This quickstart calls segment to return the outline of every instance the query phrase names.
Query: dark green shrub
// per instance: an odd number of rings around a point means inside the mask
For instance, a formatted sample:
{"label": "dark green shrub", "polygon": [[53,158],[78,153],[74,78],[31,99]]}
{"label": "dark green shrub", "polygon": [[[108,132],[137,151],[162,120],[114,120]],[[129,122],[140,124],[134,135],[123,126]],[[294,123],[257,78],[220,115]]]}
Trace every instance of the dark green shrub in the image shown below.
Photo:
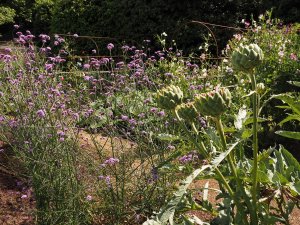
{"label": "dark green shrub", "polygon": [[[129,40],[133,39],[139,42],[144,39],[152,39],[154,35],[165,32],[169,35],[169,39],[175,39],[180,48],[191,50],[196,50],[203,41],[203,36],[208,33],[208,29],[204,26],[197,24],[190,24],[192,20],[206,21],[217,24],[234,25],[246,15],[252,13],[258,15],[259,1],[255,1],[248,3],[245,1],[222,1],[218,0],[210,1],[197,1],[193,0],[189,1],[184,4],[175,0],[167,1],[152,0],[154,1],[136,0],[100,1],[58,0],[55,5],[51,27],[53,33],[77,33],[81,35],[102,36],[116,37],[122,39]],[[233,34],[227,29],[212,29],[218,39],[220,47],[224,45],[228,38]]]}

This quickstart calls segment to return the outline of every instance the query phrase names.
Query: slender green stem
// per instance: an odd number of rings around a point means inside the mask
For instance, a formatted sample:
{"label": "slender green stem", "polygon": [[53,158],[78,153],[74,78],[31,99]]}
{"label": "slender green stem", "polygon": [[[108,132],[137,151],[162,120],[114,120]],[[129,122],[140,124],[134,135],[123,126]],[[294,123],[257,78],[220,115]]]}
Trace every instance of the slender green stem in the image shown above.
{"label": "slender green stem", "polygon": [[[234,157],[233,152],[230,152],[228,156],[228,161],[231,169],[233,173],[237,183],[237,187],[242,193],[244,195],[244,199],[249,209],[251,217],[253,217],[253,212],[250,201],[248,201],[246,192],[245,191],[243,186],[240,181],[239,177],[238,177],[236,168],[234,164]],[[222,144],[224,151],[227,149],[227,144],[226,140],[222,123],[220,117],[214,119],[214,120],[216,124],[218,132],[220,136]],[[238,198],[237,200],[235,197],[235,202],[238,208],[241,207],[240,210],[243,210]],[[246,216],[243,211],[242,213],[244,216],[243,215],[244,224],[249,224]]]}
{"label": "slender green stem", "polygon": [[194,123],[194,121],[191,125],[195,133],[198,135],[199,131],[197,129]]}
{"label": "slender green stem", "polygon": [[[258,125],[257,119],[258,115],[258,107],[259,109],[256,88],[256,80],[254,75],[254,71],[250,73],[250,77],[251,81],[253,94],[252,95],[253,115],[253,164],[253,183],[252,192],[253,206],[255,211],[257,212],[257,193],[258,181],[257,177],[258,165],[258,135],[257,137]],[[253,224],[257,224],[258,223],[257,214],[256,212],[256,218],[254,218]]]}
{"label": "slender green stem", "polygon": [[[224,152],[227,148],[227,145],[226,140],[222,123],[220,117],[216,118],[214,120],[216,124],[218,132],[220,136]],[[234,164],[234,158],[232,152],[230,152],[228,156],[228,161],[231,169],[235,177],[237,178],[237,174],[235,165]]]}
{"label": "slender green stem", "polygon": [[[196,139],[191,135],[191,134],[189,130],[187,128],[182,120],[179,116],[176,110],[173,111],[173,112],[177,119],[180,123],[189,137],[189,138],[193,143],[201,152],[205,158],[209,161],[209,156],[207,152],[203,143],[201,141],[200,144],[194,140]],[[234,192],[233,191],[229,185],[225,178],[221,172],[218,168],[215,168],[217,174],[221,179],[223,184],[230,195],[232,197],[234,196]]]}

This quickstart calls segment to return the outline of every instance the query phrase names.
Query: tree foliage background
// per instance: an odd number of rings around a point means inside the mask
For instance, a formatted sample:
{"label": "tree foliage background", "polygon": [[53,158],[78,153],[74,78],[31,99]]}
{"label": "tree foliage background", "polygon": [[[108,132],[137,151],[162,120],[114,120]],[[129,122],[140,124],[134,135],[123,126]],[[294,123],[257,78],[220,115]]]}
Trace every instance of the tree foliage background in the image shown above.
{"label": "tree foliage background", "polygon": [[[191,50],[195,50],[203,40],[208,31],[203,25],[189,23],[191,20],[195,20],[230,26],[238,26],[242,18],[248,18],[252,15],[256,17],[261,13],[271,8],[274,8],[274,16],[282,18],[286,23],[295,22],[300,22],[300,8],[296,1],[290,0],[281,1],[273,0],[256,0],[252,1],[242,0],[188,0],[184,2],[175,0],[66,0],[2,0],[0,4],[0,31],[3,35],[11,33],[13,23],[21,24],[24,29],[29,29],[36,33],[75,33],[82,35],[102,36],[115,37],[126,40],[140,41],[144,39],[152,39],[155,35],[166,31],[169,39],[176,39],[179,48]],[[212,28],[218,40],[218,46],[223,47],[227,40],[232,34],[230,30]],[[84,47],[88,43],[81,43]]]}

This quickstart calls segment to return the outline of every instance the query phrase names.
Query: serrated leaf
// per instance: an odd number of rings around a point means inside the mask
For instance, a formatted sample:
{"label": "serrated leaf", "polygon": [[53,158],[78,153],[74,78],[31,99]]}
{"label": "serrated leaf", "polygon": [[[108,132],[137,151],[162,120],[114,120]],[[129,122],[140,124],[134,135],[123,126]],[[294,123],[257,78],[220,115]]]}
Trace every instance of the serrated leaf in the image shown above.
{"label": "serrated leaf", "polygon": [[143,225],[160,225],[162,224],[153,220],[148,220],[144,222]]}
{"label": "serrated leaf", "polygon": [[288,83],[298,87],[300,87],[300,82],[294,81],[287,81]]}
{"label": "serrated leaf", "polygon": [[202,172],[207,169],[212,167],[209,165],[205,165],[198,169],[197,169],[182,182],[178,189],[174,194],[173,198],[168,202],[166,206],[163,207],[155,217],[156,218],[148,220],[142,224],[145,225],[163,225],[169,222],[170,224],[174,224],[173,219],[173,217],[175,213],[176,208],[181,201],[185,194],[188,187],[195,178]]}
{"label": "serrated leaf", "polygon": [[233,127],[224,127],[224,133],[232,133],[236,132],[236,129]]}
{"label": "serrated leaf", "polygon": [[252,130],[248,129],[245,129],[242,134],[242,139],[246,139],[252,136]]}
{"label": "serrated leaf", "polygon": [[258,170],[257,172],[257,176],[258,182],[264,183],[268,183],[270,180],[268,174],[264,171]]}
{"label": "serrated leaf", "polygon": [[245,107],[241,107],[243,108],[240,108],[238,113],[235,117],[234,125],[236,129],[240,130],[242,127],[243,123],[247,118],[247,111]]}
{"label": "serrated leaf", "polygon": [[210,127],[205,130],[207,136],[209,140],[213,141],[214,145],[217,147],[221,148],[222,144],[221,146],[221,142],[219,136],[217,134],[216,130],[214,128]]}
{"label": "serrated leaf", "polygon": [[272,180],[275,184],[276,182],[282,184],[280,185],[284,184],[284,185],[289,183],[289,182],[285,176],[278,172],[275,172],[274,177],[273,175]]}
{"label": "serrated leaf", "polygon": [[275,95],[271,97],[282,100],[284,103],[288,104],[293,111],[300,115],[300,101],[298,100],[296,100],[292,97],[286,94],[282,94],[278,95]]}
{"label": "serrated leaf", "polygon": [[174,141],[182,139],[179,137],[180,136],[170,134],[162,133],[163,134],[158,134],[157,137],[159,140],[166,141]]}
{"label": "serrated leaf", "polygon": [[296,115],[288,115],[285,119],[281,121],[278,125],[282,126],[283,124],[287,122],[292,120],[296,120],[300,121],[300,116]]}
{"label": "serrated leaf", "polygon": [[279,131],[275,132],[275,133],[281,136],[293,139],[300,140],[300,132],[284,131]]}
{"label": "serrated leaf", "polygon": [[181,225],[209,225],[209,223],[204,222],[196,216],[194,215],[191,216],[193,217],[189,217],[185,216],[183,217],[184,221],[185,222]]}
{"label": "serrated leaf", "polygon": [[[253,123],[253,117],[246,119],[244,123],[245,126]],[[259,123],[268,121],[268,119],[263,118],[259,117],[258,119],[257,117],[257,122]]]}
{"label": "serrated leaf", "polygon": [[279,150],[282,154],[285,161],[288,167],[292,166],[296,169],[295,170],[300,172],[300,164],[296,158],[287,150],[281,146],[280,150]]}
{"label": "serrated leaf", "polygon": [[296,182],[298,183],[289,183],[289,186],[291,189],[293,191],[299,195],[300,195],[300,181]]}
{"label": "serrated leaf", "polygon": [[211,163],[212,167],[215,168],[223,161],[236,146],[239,142],[235,142],[237,143],[232,144],[227,151],[221,153],[212,160]]}

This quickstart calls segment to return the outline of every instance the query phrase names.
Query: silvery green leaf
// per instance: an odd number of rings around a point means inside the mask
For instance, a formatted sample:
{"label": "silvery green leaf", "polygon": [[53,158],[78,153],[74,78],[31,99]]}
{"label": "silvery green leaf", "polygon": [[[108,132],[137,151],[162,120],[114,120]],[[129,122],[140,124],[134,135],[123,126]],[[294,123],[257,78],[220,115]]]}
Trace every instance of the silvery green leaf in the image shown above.
{"label": "silvery green leaf", "polygon": [[288,83],[298,87],[300,87],[300,82],[294,81],[287,81]]}
{"label": "silvery green leaf", "polygon": [[205,183],[207,184],[204,185],[203,197],[203,201],[207,201],[208,199],[208,193],[209,181]]}
{"label": "silvery green leaf", "polygon": [[299,115],[300,115],[300,101],[295,99],[287,94],[278,94],[280,95],[275,95],[271,97],[274,98],[282,100],[285,103],[289,105],[289,106],[293,111]]}
{"label": "silvery green leaf", "polygon": [[179,136],[170,134],[162,133],[163,134],[158,134],[157,137],[159,140],[166,141],[171,141],[180,140],[181,138]]}
{"label": "silvery green leaf", "polygon": [[239,141],[231,145],[230,146],[227,151],[221,153],[216,157],[212,160],[211,165],[214,167],[212,168],[216,168],[229,154],[236,146],[239,142]]}
{"label": "silvery green leaf", "polygon": [[181,183],[178,189],[174,194],[173,198],[168,202],[166,206],[162,207],[159,212],[153,219],[148,220],[142,224],[145,225],[164,225],[168,223],[168,221],[170,225],[174,224],[173,218],[176,210],[176,207],[179,205],[183,198],[186,193],[186,191],[188,187],[195,178],[202,172],[207,169],[212,167],[209,165],[205,165],[198,169],[197,169],[190,175],[184,180]]}
{"label": "silvery green leaf", "polygon": [[247,116],[247,111],[245,106],[241,107],[243,108],[240,108],[238,113],[235,117],[235,121],[234,122],[235,128],[239,130],[242,129],[243,122],[246,120]]}
{"label": "silvery green leaf", "polygon": [[275,133],[281,136],[293,139],[300,140],[300,132],[284,131],[279,131],[275,132]]}

